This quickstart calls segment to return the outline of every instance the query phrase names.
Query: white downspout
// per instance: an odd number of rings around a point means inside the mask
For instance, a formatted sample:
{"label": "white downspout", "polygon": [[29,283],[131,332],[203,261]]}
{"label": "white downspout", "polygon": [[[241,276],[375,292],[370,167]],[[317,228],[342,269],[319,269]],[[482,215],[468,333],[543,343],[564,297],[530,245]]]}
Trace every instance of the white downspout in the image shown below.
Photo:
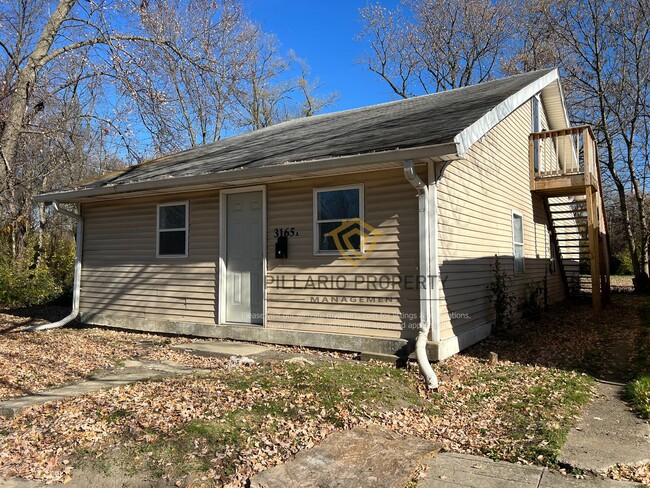
{"label": "white downspout", "polygon": [[428,207],[428,186],[415,172],[413,160],[404,160],[404,173],[406,178],[418,192],[418,215],[419,269],[420,275],[425,276],[426,285],[420,288],[420,323],[415,347],[417,361],[421,372],[425,378],[426,384],[429,389],[437,389],[439,385],[438,379],[430,364],[426,349],[431,323],[431,290],[429,284],[431,278],[429,254],[429,230]]}
{"label": "white downspout", "polygon": [[74,268],[73,291],[73,306],[70,314],[57,322],[33,326],[22,329],[22,331],[37,331],[58,328],[63,326],[71,322],[76,319],[79,313],[80,295],[80,285],[82,261],[83,240],[84,232],[84,220],[82,216],[59,207],[58,201],[53,201],[52,205],[55,211],[74,219],[77,221],[76,246],[76,252]]}

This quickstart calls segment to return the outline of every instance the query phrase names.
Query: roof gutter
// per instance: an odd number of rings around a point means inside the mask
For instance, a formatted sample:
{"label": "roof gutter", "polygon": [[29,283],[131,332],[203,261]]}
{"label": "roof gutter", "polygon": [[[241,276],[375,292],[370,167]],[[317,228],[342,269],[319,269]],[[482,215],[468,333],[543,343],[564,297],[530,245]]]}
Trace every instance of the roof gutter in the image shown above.
{"label": "roof gutter", "polygon": [[437,389],[439,385],[438,379],[430,364],[426,348],[431,327],[431,288],[429,284],[431,278],[429,254],[429,244],[430,234],[429,230],[428,185],[416,174],[413,160],[404,160],[404,176],[418,192],[418,220],[419,268],[420,276],[425,276],[425,285],[420,287],[420,320],[418,334],[416,342],[416,357],[421,372],[429,389]]}
{"label": "roof gutter", "polygon": [[58,201],[53,201],[52,204],[54,210],[77,221],[76,244],[76,251],[74,267],[73,294],[73,307],[71,313],[64,318],[56,322],[28,327],[21,329],[21,331],[38,331],[52,329],[61,327],[71,322],[76,319],[79,313],[80,295],[80,285],[82,261],[83,242],[84,230],[84,220],[81,215],[74,213],[60,207]]}
{"label": "roof gutter", "polygon": [[36,196],[34,200],[38,202],[50,202],[54,200],[72,202],[95,197],[108,197],[132,193],[168,190],[179,190],[187,187],[192,189],[213,188],[217,185],[234,186],[244,181],[268,178],[282,178],[297,174],[304,175],[311,172],[318,173],[314,175],[341,174],[341,170],[356,166],[393,163],[397,167],[401,167],[403,159],[421,160],[444,157],[449,160],[458,159],[458,147],[456,143],[447,143],[408,149],[401,149],[363,154],[285,163],[278,165],[251,168],[245,167],[207,174],[173,177],[130,183],[117,184],[87,189],[53,192]]}

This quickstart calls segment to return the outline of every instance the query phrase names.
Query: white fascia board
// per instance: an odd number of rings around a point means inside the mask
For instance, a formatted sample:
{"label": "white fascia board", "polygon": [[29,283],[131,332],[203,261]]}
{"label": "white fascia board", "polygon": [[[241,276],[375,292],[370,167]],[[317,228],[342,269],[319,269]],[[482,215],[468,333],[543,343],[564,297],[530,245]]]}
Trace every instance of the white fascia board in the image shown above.
{"label": "white fascia board", "polygon": [[458,146],[460,157],[464,156],[471,146],[484,136],[494,127],[529,99],[539,92],[554,81],[559,84],[559,77],[558,70],[554,69],[509,97],[491,110],[478,120],[458,134],[454,139]]}

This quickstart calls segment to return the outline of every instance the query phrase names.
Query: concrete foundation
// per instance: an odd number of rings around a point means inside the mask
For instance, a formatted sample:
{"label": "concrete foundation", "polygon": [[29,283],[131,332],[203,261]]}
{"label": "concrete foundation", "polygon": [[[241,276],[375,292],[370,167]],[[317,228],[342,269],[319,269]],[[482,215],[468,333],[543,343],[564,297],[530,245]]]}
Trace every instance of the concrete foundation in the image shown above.
{"label": "concrete foundation", "polygon": [[[208,324],[153,320],[135,317],[125,317],[88,313],[82,313],[80,319],[82,323],[138,331],[210,338],[218,338],[252,342],[309,347],[332,350],[374,353],[404,357],[414,351],[414,341],[398,338],[389,338],[300,330],[276,329],[256,325]],[[426,347],[430,361],[438,360],[438,344],[430,341]]]}

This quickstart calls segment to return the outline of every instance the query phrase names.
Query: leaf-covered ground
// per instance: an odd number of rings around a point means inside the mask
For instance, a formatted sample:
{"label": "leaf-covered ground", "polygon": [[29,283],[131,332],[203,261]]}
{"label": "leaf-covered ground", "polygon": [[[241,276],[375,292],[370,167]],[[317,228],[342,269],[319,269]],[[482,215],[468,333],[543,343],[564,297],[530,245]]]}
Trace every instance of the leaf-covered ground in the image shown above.
{"label": "leaf-covered ground", "polygon": [[425,399],[417,373],[378,365],[334,360],[298,365],[279,360],[255,366],[230,367],[226,361],[209,375],[141,383],[33,408],[14,420],[0,422],[0,475],[63,480],[75,475],[72,467],[80,461],[106,467],[116,463],[134,471],[145,468],[180,484],[203,479],[206,484],[241,486],[252,474],[287,459],[301,449],[310,448],[334,430],[372,422],[407,433],[441,441],[447,450],[477,453],[514,461],[552,463],[559,445],[579,406],[589,398],[590,379],[577,373],[507,363],[491,366],[475,358],[458,356],[442,364],[439,371],[445,379],[445,387],[431,398]]}
{"label": "leaf-covered ground", "polygon": [[[114,367],[127,358],[165,359],[211,370],[210,374],[140,383],[32,408],[13,420],[0,420],[0,475],[63,481],[73,478],[77,467],[110,473],[112,469],[134,473],[148,472],[160,479],[181,486],[241,486],[254,473],[285,460],[302,449],[312,447],[334,430],[369,423],[439,441],[445,449],[528,463],[553,464],[568,429],[590,397],[593,381],[589,375],[606,377],[639,367],[636,352],[643,324],[640,307],[650,304],[629,294],[617,296],[601,322],[592,321],[588,304],[558,307],[535,322],[522,323],[506,338],[492,338],[435,366],[443,384],[438,394],[425,393],[416,368],[402,369],[341,359],[340,355],[324,353],[306,357],[315,362],[287,362],[281,357],[251,366],[234,365],[224,360],[200,358],[169,350],[169,343],[190,340],[94,329],[64,329],[35,334],[0,334],[0,363],[4,398],[81,378],[93,370]],[[648,481],[648,467],[621,467],[609,473],[610,477]],[[621,365],[609,347],[604,349],[612,340],[632,359]],[[491,367],[485,359],[489,351],[497,351],[500,361]],[[11,328],[10,319],[5,318],[5,328]]]}

